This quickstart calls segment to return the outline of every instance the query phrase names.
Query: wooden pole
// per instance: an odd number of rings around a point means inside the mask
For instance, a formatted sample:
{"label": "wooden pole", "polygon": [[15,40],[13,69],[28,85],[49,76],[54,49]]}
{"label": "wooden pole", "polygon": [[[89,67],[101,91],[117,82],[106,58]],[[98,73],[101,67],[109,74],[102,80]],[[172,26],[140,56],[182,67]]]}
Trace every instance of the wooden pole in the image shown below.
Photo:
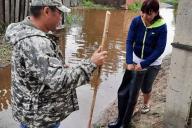
{"label": "wooden pole", "polygon": [[25,8],[25,4],[26,0],[20,0],[20,9],[19,14],[20,12],[19,21],[22,21],[24,18]]}
{"label": "wooden pole", "polygon": [[15,7],[15,22],[18,22],[19,20],[19,18],[20,14],[19,16],[20,8],[20,0],[16,0]]}
{"label": "wooden pole", "polygon": [[10,1],[9,0],[5,0],[5,23],[9,24],[10,22]]}
{"label": "wooden pole", "polygon": [[4,21],[4,4],[3,0],[0,0],[0,23],[3,23]]}
{"label": "wooden pole", "polygon": [[11,23],[15,22],[15,0],[11,0],[11,18],[10,16],[11,20]]}
{"label": "wooden pole", "polygon": [[28,16],[29,8],[29,0],[26,0],[25,3],[25,9],[24,18]]}
{"label": "wooden pole", "polygon": [[[96,100],[97,93],[99,82],[97,82],[94,88],[94,92],[91,106],[89,120],[88,124],[88,128],[91,128],[93,113]],[[106,40],[109,26],[110,16],[111,14],[108,10],[106,13],[105,22],[103,34],[102,39],[101,46],[104,47],[105,45]],[[101,70],[101,65],[98,69],[97,79],[98,78],[99,80],[100,76]]]}

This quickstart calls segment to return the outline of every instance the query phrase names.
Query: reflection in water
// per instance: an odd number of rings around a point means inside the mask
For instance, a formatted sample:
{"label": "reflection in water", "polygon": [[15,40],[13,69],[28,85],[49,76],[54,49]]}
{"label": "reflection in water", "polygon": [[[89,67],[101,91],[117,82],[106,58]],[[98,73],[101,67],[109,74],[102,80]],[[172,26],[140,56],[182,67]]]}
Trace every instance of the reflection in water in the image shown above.
{"label": "reflection in water", "polygon": [[[67,27],[66,29],[59,32],[60,40],[60,47],[66,62],[70,66],[74,66],[78,64],[83,58],[87,58],[91,56],[91,55],[100,44],[101,42],[104,24],[105,11],[101,10],[73,10],[73,14],[77,15],[81,19],[79,22]],[[114,83],[114,80],[109,78],[114,78],[114,73],[121,73],[123,70],[123,64],[125,61],[125,47],[126,47],[125,43],[127,35],[128,28],[131,21],[134,16],[139,14],[133,12],[121,10],[114,10],[110,12],[112,13],[109,28],[109,30],[106,47],[107,47],[109,54],[105,64],[102,68],[102,73],[99,82],[104,82],[108,84]],[[7,109],[10,102],[10,66],[0,69],[0,111]],[[168,27],[168,42],[167,53],[171,53],[171,47],[169,43],[173,41],[174,31],[174,18],[172,9],[161,9],[161,14],[165,19],[167,23]],[[93,77],[93,81],[98,82],[96,77]],[[122,79],[116,78],[120,81]]]}
{"label": "reflection in water", "polygon": [[[96,49],[100,45],[102,37],[104,24],[105,15],[105,11],[99,10],[75,10],[71,13],[73,13],[82,19],[80,22],[73,24],[64,31],[60,32],[60,45],[66,60],[66,63],[70,65],[71,66],[73,66],[79,63],[82,59],[83,58],[87,58],[91,56],[91,55]],[[128,27],[131,20],[136,14],[134,13],[129,13],[126,11],[113,11],[111,17],[108,36],[106,43],[106,47],[109,52],[108,59],[107,58],[106,63],[103,67],[103,70],[101,78],[108,77],[110,73],[118,72],[118,69],[121,70],[123,66],[124,58],[125,54],[125,43]],[[93,76],[93,80],[97,80],[98,79]]]}
{"label": "reflection in water", "polygon": [[[82,20],[82,21],[77,24],[72,24],[72,26],[67,28],[66,32],[61,35],[65,37],[65,40],[63,37],[64,40],[60,42],[61,44],[65,42],[65,48],[66,62],[72,66],[79,63],[79,61],[83,58],[87,58],[91,56],[91,55],[96,49],[100,45],[102,37],[103,32],[105,15],[105,11],[101,10],[73,10],[75,14],[80,16]],[[108,37],[106,42],[106,46],[105,46],[109,52],[108,58],[102,68],[102,72],[101,79],[106,78],[113,73],[121,71],[123,68],[123,64],[125,61],[125,41],[127,36],[127,32],[130,22],[135,15],[137,15],[136,13],[132,12],[125,11],[121,11],[117,10],[119,11],[112,11],[111,19],[110,20]]]}

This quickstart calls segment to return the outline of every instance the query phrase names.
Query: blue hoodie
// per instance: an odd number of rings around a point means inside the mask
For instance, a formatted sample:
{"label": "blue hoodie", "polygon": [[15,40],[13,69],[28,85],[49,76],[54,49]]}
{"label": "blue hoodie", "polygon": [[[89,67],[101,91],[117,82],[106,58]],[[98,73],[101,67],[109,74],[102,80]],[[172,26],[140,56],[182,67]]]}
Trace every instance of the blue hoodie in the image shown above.
{"label": "blue hoodie", "polygon": [[137,57],[144,60],[140,63],[140,64],[142,68],[145,68],[149,66],[162,55],[163,51],[164,52],[167,40],[167,26],[164,20],[163,19],[159,19],[152,24],[151,26],[147,27],[146,26],[143,21],[141,17],[142,16],[138,16],[133,19],[131,24],[129,30],[126,43],[126,63],[129,64],[133,64],[133,51]]}

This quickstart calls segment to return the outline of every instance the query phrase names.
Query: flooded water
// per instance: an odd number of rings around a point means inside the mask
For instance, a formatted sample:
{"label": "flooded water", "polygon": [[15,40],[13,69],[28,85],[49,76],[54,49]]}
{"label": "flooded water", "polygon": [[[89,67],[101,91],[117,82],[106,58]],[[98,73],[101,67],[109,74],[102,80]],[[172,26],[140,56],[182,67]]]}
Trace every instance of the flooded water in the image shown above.
{"label": "flooded water", "polygon": [[0,86],[1,84],[0,89],[0,111],[2,111],[8,109],[8,107],[10,104],[10,66],[8,66],[4,68],[0,68],[0,83],[1,81]]}
{"label": "flooded water", "polygon": [[[110,12],[112,13],[109,27],[109,31],[107,41],[107,48],[109,52],[108,58],[102,68],[102,73],[100,78],[101,82],[98,91],[97,99],[94,114],[94,121],[98,118],[99,114],[116,98],[116,93],[121,81],[124,69],[123,70],[123,65],[125,62],[125,42],[127,35],[128,28],[133,17],[139,14],[138,13],[122,10],[114,10]],[[76,65],[84,58],[90,57],[93,52],[100,44],[102,36],[104,23],[105,11],[101,10],[73,10],[72,14],[77,18],[79,22],[73,23],[64,30],[59,33],[60,37],[60,46],[64,55],[67,65],[72,66]],[[61,123],[61,128],[83,128],[87,127],[90,106],[91,104],[93,90],[90,85],[85,85],[77,88],[77,92],[80,108],[80,110],[73,113]],[[12,119],[10,107],[10,66],[0,69],[0,128],[15,128],[19,125]],[[173,9],[161,8],[161,14],[165,19],[167,23],[168,27],[168,43],[165,54],[171,53],[171,48],[170,44],[173,40],[174,33],[175,27],[174,20]]]}

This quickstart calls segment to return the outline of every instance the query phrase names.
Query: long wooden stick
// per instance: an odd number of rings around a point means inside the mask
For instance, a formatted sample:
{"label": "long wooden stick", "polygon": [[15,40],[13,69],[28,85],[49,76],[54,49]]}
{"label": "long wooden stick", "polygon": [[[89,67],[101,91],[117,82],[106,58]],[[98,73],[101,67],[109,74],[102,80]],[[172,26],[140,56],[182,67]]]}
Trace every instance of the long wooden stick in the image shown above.
{"label": "long wooden stick", "polygon": [[[89,120],[88,124],[88,128],[91,128],[93,113],[94,109],[96,100],[97,92],[99,84],[99,83],[98,81],[94,88],[94,92],[91,106]],[[105,45],[105,43],[107,36],[109,26],[110,16],[111,14],[108,10],[106,13],[105,22],[103,34],[102,39],[101,46],[104,47]],[[98,69],[98,71],[97,78],[100,79],[101,69],[101,65]]]}

